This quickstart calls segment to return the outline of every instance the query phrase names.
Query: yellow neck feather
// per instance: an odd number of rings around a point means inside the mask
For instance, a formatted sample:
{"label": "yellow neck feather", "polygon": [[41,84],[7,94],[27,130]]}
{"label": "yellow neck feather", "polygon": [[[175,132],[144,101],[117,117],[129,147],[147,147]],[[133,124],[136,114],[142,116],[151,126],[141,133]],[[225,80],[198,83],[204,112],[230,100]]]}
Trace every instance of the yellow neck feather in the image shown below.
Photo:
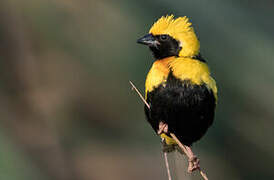
{"label": "yellow neck feather", "polygon": [[212,90],[216,99],[217,99],[217,90],[215,80],[210,76],[210,72],[208,67],[207,64],[200,61],[189,58],[177,57],[170,57],[164,59],[158,60],[154,62],[147,76],[146,82],[145,87],[146,85],[146,95],[148,91],[149,92],[153,91],[153,89],[157,87],[161,84],[165,84],[166,81],[169,74],[171,70],[173,74],[176,78],[183,80],[189,80],[194,84],[200,85],[204,83],[205,84],[206,84],[208,88]]}

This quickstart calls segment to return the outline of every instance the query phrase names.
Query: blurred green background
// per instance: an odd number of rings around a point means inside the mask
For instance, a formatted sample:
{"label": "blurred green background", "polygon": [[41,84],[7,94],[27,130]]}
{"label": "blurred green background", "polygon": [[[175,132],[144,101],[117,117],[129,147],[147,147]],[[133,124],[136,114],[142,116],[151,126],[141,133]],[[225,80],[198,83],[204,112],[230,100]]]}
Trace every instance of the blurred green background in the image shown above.
{"label": "blurred green background", "polygon": [[[214,125],[209,130],[206,136],[193,147],[210,179],[247,179],[251,180],[264,179],[274,179],[273,163],[274,157],[274,70],[274,20],[274,0],[257,1],[253,0],[232,1],[218,0],[160,0],[156,1],[148,0],[131,1],[121,0],[112,1],[108,0],[5,0],[0,2],[0,156],[0,179],[11,180],[27,180],[31,179],[48,180],[131,180],[150,179],[167,180],[166,170],[163,161],[159,139],[145,120],[142,103],[135,93],[131,91],[128,81],[132,80],[143,93],[145,77],[153,61],[148,49],[135,43],[136,39],[147,33],[153,22],[163,15],[174,13],[176,17],[185,15],[190,18],[201,42],[201,53],[206,59],[219,86],[219,101]],[[188,175],[185,166],[187,162],[184,157],[176,157],[182,163],[172,167],[179,179],[200,179],[199,174]]]}

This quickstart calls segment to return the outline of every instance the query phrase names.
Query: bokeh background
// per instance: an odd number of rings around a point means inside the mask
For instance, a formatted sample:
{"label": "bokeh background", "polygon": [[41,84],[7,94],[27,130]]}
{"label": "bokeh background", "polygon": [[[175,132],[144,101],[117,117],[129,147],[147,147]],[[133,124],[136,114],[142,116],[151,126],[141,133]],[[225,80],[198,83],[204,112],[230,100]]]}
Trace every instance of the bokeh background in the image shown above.
{"label": "bokeh background", "polygon": [[[128,81],[132,80],[143,93],[145,76],[153,61],[148,49],[135,43],[136,39],[147,33],[153,22],[163,15],[173,13],[177,16],[189,16],[201,42],[201,53],[206,58],[219,87],[219,101],[215,122],[203,139],[194,145],[194,151],[200,156],[201,164],[211,179],[255,180],[260,179],[274,179],[273,163],[274,159],[274,58],[274,0],[257,1],[253,0],[187,0],[159,1],[145,0],[134,1],[114,0],[1,0],[0,6],[0,179],[11,180],[27,180],[31,179],[48,180],[130,180],[150,179],[167,180],[159,139],[145,120],[142,103],[135,93],[131,91]],[[170,155],[172,168],[178,179],[200,179],[199,174],[188,175],[186,171],[186,159],[177,155]],[[175,158],[181,163],[176,163]]]}

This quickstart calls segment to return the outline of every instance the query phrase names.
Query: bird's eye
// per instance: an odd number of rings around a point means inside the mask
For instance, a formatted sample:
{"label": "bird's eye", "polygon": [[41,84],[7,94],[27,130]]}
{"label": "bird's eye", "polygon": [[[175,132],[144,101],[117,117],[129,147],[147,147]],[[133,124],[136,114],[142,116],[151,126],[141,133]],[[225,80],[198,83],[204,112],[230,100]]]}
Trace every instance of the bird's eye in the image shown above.
{"label": "bird's eye", "polygon": [[160,38],[163,42],[164,41],[168,39],[168,36],[166,35],[161,35]]}

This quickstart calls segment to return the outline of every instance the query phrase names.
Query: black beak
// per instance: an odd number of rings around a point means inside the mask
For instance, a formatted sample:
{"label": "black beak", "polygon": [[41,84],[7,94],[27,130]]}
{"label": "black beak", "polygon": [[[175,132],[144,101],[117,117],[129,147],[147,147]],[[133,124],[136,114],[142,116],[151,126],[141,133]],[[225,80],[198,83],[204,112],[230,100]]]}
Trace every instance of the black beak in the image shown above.
{"label": "black beak", "polygon": [[148,34],[143,37],[137,40],[137,43],[146,45],[151,46],[157,46],[159,43],[152,34]]}

